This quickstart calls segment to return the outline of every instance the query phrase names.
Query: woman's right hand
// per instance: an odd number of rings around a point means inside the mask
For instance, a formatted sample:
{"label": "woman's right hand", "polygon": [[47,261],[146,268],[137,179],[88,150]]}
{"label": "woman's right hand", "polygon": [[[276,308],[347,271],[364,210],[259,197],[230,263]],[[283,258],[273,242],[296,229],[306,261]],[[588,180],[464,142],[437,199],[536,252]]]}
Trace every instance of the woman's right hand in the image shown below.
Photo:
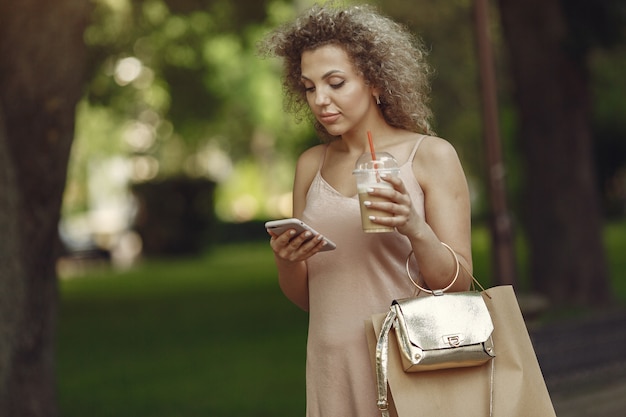
{"label": "woman's right hand", "polygon": [[277,258],[289,262],[299,262],[307,259],[319,252],[326,243],[324,237],[320,234],[313,237],[311,232],[307,231],[297,234],[296,229],[290,229],[279,235],[269,232],[271,236],[270,245]]}

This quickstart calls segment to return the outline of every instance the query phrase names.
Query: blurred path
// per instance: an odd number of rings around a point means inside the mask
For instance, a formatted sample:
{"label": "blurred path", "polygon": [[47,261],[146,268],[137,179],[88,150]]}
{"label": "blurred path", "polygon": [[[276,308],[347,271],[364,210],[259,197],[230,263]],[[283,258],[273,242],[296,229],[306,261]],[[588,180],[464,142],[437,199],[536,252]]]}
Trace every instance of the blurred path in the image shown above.
{"label": "blurred path", "polygon": [[558,390],[553,391],[552,396],[553,403],[558,417],[622,417],[626,416],[626,374],[619,380],[614,380],[608,383],[599,381],[588,384],[580,389],[575,391],[569,390],[563,392]]}
{"label": "blurred path", "polygon": [[550,324],[534,329],[529,325],[529,331],[558,417],[626,417],[626,311],[620,311],[598,315],[577,321]]}

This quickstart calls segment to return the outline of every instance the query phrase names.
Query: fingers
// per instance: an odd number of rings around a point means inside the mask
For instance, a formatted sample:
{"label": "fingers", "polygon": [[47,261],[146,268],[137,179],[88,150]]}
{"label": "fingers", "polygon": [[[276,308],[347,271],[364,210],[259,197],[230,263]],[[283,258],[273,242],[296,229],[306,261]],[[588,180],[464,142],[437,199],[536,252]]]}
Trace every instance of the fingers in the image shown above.
{"label": "fingers", "polygon": [[283,259],[294,262],[304,260],[319,252],[326,243],[323,236],[319,234],[314,237],[311,232],[307,231],[297,234],[296,230],[291,229],[280,235],[272,235],[270,244],[276,255]]}
{"label": "fingers", "polygon": [[368,189],[368,194],[374,197],[381,197],[376,199],[376,201],[371,201],[368,205],[374,209],[382,210],[394,215],[398,214],[399,215],[407,214],[411,210],[412,202],[401,179],[393,176],[383,175],[382,178],[393,186],[393,188],[388,188],[376,187]]}
{"label": "fingers", "polygon": [[400,178],[391,176],[381,176],[385,181],[391,184],[394,188],[373,188],[368,190],[369,195],[373,197],[371,201],[366,202],[366,205],[375,211],[384,212],[385,214],[369,218],[372,222],[386,226],[396,227],[402,227],[414,217],[413,212],[413,208],[411,199],[407,192],[403,182]]}
{"label": "fingers", "polygon": [[395,176],[387,174],[384,174],[380,176],[383,180],[391,184],[395,190],[403,194],[406,194],[406,190],[405,186],[403,182],[399,177],[400,176]]}

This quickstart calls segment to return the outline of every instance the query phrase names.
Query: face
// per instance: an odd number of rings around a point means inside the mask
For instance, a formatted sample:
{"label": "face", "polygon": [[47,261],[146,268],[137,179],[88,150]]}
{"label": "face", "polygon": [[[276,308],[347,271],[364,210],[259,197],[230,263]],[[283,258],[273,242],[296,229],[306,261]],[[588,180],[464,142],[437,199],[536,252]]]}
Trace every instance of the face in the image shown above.
{"label": "face", "polygon": [[375,106],[372,105],[374,101],[372,88],[368,86],[364,78],[355,69],[347,54],[342,48],[332,45],[327,45],[303,53],[301,59],[302,82],[304,86],[308,103],[316,118],[332,136],[339,136],[362,130],[366,120],[376,112]]}

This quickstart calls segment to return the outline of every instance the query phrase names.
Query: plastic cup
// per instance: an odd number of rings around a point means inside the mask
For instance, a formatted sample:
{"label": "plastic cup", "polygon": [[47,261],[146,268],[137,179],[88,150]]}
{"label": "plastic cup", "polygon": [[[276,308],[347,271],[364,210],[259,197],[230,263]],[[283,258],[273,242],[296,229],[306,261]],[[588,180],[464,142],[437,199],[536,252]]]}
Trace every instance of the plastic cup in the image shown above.
{"label": "plastic cup", "polygon": [[392,232],[395,228],[374,223],[368,218],[371,216],[382,217],[389,216],[389,213],[364,206],[364,201],[379,202],[384,202],[389,201],[382,197],[372,196],[366,191],[370,188],[382,188],[393,189],[392,185],[381,178],[382,174],[393,176],[399,175],[399,170],[397,161],[388,152],[377,153],[376,160],[372,160],[371,154],[367,153],[362,155],[357,161],[353,175],[355,175],[359,200],[362,226],[364,232],[369,233]]}

